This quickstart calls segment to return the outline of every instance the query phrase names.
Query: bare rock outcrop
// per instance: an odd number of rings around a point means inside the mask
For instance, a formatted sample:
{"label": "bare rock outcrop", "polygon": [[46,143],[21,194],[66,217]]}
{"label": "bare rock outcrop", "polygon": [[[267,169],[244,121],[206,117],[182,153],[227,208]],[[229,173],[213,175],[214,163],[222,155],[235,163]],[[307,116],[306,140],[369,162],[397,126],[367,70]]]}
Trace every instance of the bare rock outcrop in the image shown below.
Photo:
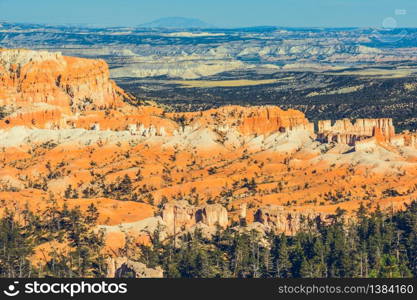
{"label": "bare rock outcrop", "polygon": [[148,268],[145,264],[129,260],[128,258],[124,257],[119,257],[115,258],[107,258],[107,278],[119,278],[123,277],[128,274],[132,275],[136,278],[163,278],[163,271],[161,267],[153,268]]}
{"label": "bare rock outcrop", "polygon": [[162,219],[167,227],[167,230],[172,233],[187,229],[196,224],[195,207],[191,206],[188,202],[183,200],[184,201],[178,201],[167,203],[164,207],[162,213]]}
{"label": "bare rock outcrop", "polygon": [[294,211],[289,210],[282,206],[274,205],[269,205],[259,209],[255,214],[254,221],[262,224],[267,226],[276,233],[283,233],[291,235],[295,234],[299,230],[303,229],[303,226],[307,226],[309,221],[325,220],[327,216],[325,214],[311,210],[306,210],[302,212]]}
{"label": "bare rock outcrop", "polygon": [[227,210],[220,204],[205,205],[198,207],[192,206],[186,201],[174,201],[166,204],[162,212],[162,219],[167,228],[167,231],[171,234],[177,233],[191,228],[200,223],[213,228],[218,225],[224,228],[228,225],[229,222]]}
{"label": "bare rock outcrop", "polygon": [[375,149],[375,148],[378,144],[377,139],[373,137],[368,139],[360,140],[355,142],[355,150],[358,151],[369,151]]}
{"label": "bare rock outcrop", "polygon": [[201,222],[206,225],[210,227],[214,227],[214,226],[218,225],[222,227],[226,227],[228,224],[228,215],[227,211],[222,205],[218,204],[213,204],[215,205],[206,205],[196,210],[196,223]]}
{"label": "bare rock outcrop", "polygon": [[244,135],[266,135],[280,131],[284,132],[302,128],[314,133],[314,124],[310,122],[301,111],[293,110],[283,110],[276,106],[255,106],[251,107],[233,106],[225,106],[216,109],[212,109],[201,112],[195,112],[176,114],[173,115],[174,118],[183,118],[185,123],[202,126],[213,127],[220,131],[224,130],[226,133],[231,127],[237,130]]}
{"label": "bare rock outcrop", "polygon": [[388,141],[395,136],[395,128],[393,124],[393,120],[389,118],[383,118],[381,119],[358,119],[354,122],[348,119],[337,120],[333,125],[331,120],[323,120],[318,122],[318,139],[324,142],[333,142],[347,144],[353,146],[359,141],[367,139],[375,136],[379,141]]}
{"label": "bare rock outcrop", "polygon": [[417,148],[417,133],[415,132],[413,132],[405,131],[403,135],[402,134],[404,141],[404,145],[409,147],[416,148]]}

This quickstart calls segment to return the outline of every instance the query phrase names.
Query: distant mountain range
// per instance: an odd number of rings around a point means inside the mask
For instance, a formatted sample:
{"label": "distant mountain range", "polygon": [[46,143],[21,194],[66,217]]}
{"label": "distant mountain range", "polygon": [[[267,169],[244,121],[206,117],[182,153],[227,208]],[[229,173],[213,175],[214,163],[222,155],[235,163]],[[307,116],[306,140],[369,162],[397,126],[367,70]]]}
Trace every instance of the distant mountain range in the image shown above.
{"label": "distant mountain range", "polygon": [[175,28],[179,29],[194,28],[211,28],[216,27],[203,21],[198,19],[193,18],[175,17],[169,17],[165,18],[162,18],[146,23],[139,25],[139,27],[146,28]]}

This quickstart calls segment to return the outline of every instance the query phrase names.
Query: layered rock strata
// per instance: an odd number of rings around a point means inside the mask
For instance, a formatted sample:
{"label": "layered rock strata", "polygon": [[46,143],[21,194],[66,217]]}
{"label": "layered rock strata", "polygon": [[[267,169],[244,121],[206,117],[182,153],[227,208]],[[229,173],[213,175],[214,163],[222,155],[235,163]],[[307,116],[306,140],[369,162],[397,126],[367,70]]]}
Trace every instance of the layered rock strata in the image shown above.
{"label": "layered rock strata", "polygon": [[3,121],[9,126],[26,124],[40,127],[46,123],[59,123],[64,115],[70,115],[89,110],[100,110],[124,106],[123,98],[131,98],[109,78],[109,67],[103,60],[96,60],[62,56],[61,53],[41,52],[21,49],[0,49],[0,105],[12,113]]}
{"label": "layered rock strata", "polygon": [[331,120],[323,120],[318,122],[318,138],[320,141],[328,143],[333,142],[354,146],[357,142],[374,137],[379,141],[390,141],[395,135],[395,128],[393,124],[393,120],[389,118],[383,118],[381,119],[358,119],[354,122],[348,119],[337,120],[333,125]]}
{"label": "layered rock strata", "polygon": [[228,214],[226,209],[222,205],[216,204],[209,205],[209,204],[198,207],[190,205],[187,201],[174,201],[176,202],[166,203],[162,212],[162,219],[169,232],[174,234],[192,227],[200,223],[204,224],[210,227],[220,226],[224,228],[229,224]]}

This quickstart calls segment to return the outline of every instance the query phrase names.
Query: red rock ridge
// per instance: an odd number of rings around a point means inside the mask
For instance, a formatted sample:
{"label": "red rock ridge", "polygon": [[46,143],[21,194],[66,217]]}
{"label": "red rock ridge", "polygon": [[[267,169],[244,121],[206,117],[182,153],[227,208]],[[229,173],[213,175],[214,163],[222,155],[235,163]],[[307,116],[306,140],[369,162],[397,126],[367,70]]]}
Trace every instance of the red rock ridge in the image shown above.
{"label": "red rock ridge", "polygon": [[[23,125],[28,127],[53,129],[72,128],[124,130],[131,128],[149,128],[154,127],[153,131],[160,132],[163,126],[163,132],[171,133],[180,125],[184,125],[181,121],[179,114],[166,114],[168,118],[162,117],[164,113],[161,109],[146,107],[135,108],[122,101],[130,97],[109,78],[109,68],[103,60],[96,60],[62,56],[61,53],[18,49],[1,49],[0,54],[0,106],[5,106],[11,112],[7,117],[0,121],[0,128]],[[220,131],[233,128],[246,135],[270,134],[274,132],[291,130],[300,127],[313,133],[313,125],[307,120],[302,112],[294,110],[285,111],[275,106],[249,107],[228,106],[201,112],[191,112],[182,114],[187,125],[207,126]]]}

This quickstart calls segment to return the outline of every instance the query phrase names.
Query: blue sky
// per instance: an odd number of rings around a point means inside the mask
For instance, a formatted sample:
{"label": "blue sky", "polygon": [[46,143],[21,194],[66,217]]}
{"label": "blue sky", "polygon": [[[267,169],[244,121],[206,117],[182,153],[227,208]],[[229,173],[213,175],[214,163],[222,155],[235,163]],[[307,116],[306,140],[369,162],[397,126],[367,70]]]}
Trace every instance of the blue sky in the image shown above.
{"label": "blue sky", "polygon": [[141,24],[158,18],[176,16],[197,18],[220,27],[233,27],[267,25],[289,26],[296,27],[358,27],[381,26],[386,19],[394,17],[399,27],[417,27],[417,0],[211,0],[201,1],[184,0],[180,1],[168,0],[54,0],[0,0],[0,21],[42,23],[58,24],[67,23],[129,26]]}

